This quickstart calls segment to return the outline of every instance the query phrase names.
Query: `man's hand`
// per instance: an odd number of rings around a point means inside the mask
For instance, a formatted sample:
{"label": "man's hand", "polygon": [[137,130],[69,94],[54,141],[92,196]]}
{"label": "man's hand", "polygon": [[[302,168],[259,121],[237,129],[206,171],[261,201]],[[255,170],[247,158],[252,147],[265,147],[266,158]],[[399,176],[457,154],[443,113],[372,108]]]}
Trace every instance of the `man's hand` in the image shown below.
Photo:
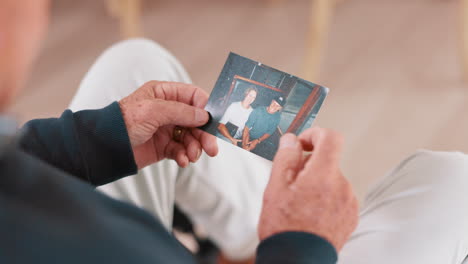
{"label": "man's hand", "polygon": [[248,144],[243,144],[243,149],[248,150],[246,151],[251,151],[253,149],[251,144],[253,143],[251,142],[246,143]]}
{"label": "man's hand", "polygon": [[[259,226],[259,236],[261,240],[278,233],[289,231],[299,231],[313,233],[327,240],[339,251],[348,239],[358,222],[358,203],[349,182],[343,176],[339,167],[339,158],[341,151],[342,137],[335,132],[319,128],[313,128],[307,130],[298,137],[292,134],[286,134],[281,138],[280,146],[273,163],[272,174],[264,195],[264,201]],[[314,152],[306,157],[303,153],[304,150]]]}
{"label": "man's hand", "polygon": [[247,146],[248,146],[247,150],[251,151],[252,150],[256,148],[256,147],[260,142],[260,140],[259,139],[255,139],[255,140],[250,141]]}
{"label": "man's hand", "polygon": [[[180,167],[185,167],[191,162],[197,161],[204,149],[209,156],[215,156],[218,151],[215,137],[195,128],[205,124],[209,118],[208,114],[203,108],[207,103],[208,95],[201,89],[193,85],[171,82],[150,81],[128,96],[122,99],[119,103],[127,129],[138,169],[166,158],[175,160]],[[173,133],[175,125],[187,127],[180,143],[173,140]]]}
{"label": "man's hand", "polygon": [[231,138],[233,139],[230,139],[232,144],[237,146],[239,142],[243,141],[239,139]]}
{"label": "man's hand", "polygon": [[230,140],[232,144],[237,146],[238,143],[242,141],[243,140],[235,139],[235,138],[231,136],[225,124],[221,123],[218,126],[218,131],[225,137]]}

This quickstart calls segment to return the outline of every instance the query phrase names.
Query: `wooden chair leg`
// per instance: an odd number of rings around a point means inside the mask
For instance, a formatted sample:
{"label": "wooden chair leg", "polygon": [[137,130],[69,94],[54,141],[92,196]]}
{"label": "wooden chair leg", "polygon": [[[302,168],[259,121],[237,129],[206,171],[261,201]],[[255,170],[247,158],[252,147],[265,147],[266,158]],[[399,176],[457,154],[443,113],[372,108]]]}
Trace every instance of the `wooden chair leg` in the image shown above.
{"label": "wooden chair leg", "polygon": [[333,0],[311,0],[310,9],[311,7],[309,22],[309,30],[306,42],[306,46],[303,78],[310,81],[315,82],[318,77],[324,45],[325,45],[329,29],[332,10],[335,4]]}
{"label": "wooden chair leg", "polygon": [[270,7],[277,7],[282,5],[285,4],[285,0],[267,0],[269,8]]}
{"label": "wooden chair leg", "polygon": [[141,0],[107,0],[107,4],[108,8],[110,14],[119,19],[121,34],[124,39],[129,38],[142,36],[143,34],[141,24]]}
{"label": "wooden chair leg", "polygon": [[120,0],[107,0],[106,2],[107,10],[110,15],[114,17],[118,17],[120,12]]}
{"label": "wooden chair leg", "polygon": [[461,46],[460,44],[462,59],[462,67],[463,79],[468,82],[468,0],[460,0],[461,2],[461,27],[460,25],[461,33]]}

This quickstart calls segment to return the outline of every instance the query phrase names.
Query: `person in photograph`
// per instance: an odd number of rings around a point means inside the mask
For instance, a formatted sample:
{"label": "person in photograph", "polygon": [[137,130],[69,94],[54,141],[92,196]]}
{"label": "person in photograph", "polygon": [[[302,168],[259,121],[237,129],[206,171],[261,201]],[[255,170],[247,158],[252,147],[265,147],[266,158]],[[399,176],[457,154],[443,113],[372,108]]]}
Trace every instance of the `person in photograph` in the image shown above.
{"label": "person in photograph", "polygon": [[280,121],[281,115],[281,111],[285,103],[285,100],[283,96],[278,96],[271,100],[270,106],[265,106],[256,108],[252,113],[249,118],[243,130],[242,143],[242,147],[247,150],[252,151],[261,143],[271,136],[274,132]]}
{"label": "person in photograph", "polygon": [[[253,110],[251,105],[255,100],[258,93],[257,89],[253,86],[251,86],[246,89],[244,93],[244,97],[242,101],[235,102],[230,105],[222,117],[219,122],[218,128],[218,132],[217,136],[235,145],[242,142],[242,134],[245,124]],[[230,134],[233,132],[227,127],[228,122],[232,124],[232,125],[236,126],[234,135]]]}

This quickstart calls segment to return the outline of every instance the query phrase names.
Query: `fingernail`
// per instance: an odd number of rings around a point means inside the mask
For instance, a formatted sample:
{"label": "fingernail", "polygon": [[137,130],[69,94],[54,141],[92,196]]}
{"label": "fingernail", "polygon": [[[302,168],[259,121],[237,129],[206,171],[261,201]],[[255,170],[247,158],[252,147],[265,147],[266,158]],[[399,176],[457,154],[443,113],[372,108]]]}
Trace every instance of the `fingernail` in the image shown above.
{"label": "fingernail", "polygon": [[197,108],[195,112],[195,118],[196,122],[203,123],[201,122],[206,123],[208,120],[208,114],[205,110],[198,108]]}
{"label": "fingernail", "polygon": [[294,148],[296,147],[298,143],[297,138],[296,136],[290,133],[288,133],[281,137],[279,148],[281,149],[288,148]]}
{"label": "fingernail", "polygon": [[200,158],[201,154],[202,153],[200,149],[198,149],[197,154],[195,161],[196,161]]}
{"label": "fingernail", "polygon": [[189,159],[185,154],[183,157],[183,158],[182,166],[180,167],[185,168],[189,165],[190,161],[189,163]]}

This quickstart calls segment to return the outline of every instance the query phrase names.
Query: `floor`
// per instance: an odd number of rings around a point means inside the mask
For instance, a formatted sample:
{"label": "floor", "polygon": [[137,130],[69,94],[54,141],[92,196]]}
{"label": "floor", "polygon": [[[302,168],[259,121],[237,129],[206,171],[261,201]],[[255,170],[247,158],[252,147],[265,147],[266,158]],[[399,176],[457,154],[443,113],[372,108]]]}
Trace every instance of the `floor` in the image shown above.
{"label": "floor", "polygon": [[[465,118],[468,111],[468,87],[461,77],[458,34],[458,0],[346,0],[338,6],[334,15],[320,76],[315,81],[332,89],[315,124],[343,132],[346,139],[342,165],[345,174],[353,184],[358,195],[362,199],[369,185],[399,161],[419,148],[468,152],[468,123]],[[172,51],[187,68],[195,83],[210,92],[230,50],[296,75],[301,75],[307,29],[309,0],[276,1],[274,5],[265,0],[253,1],[204,0],[200,1],[178,0],[147,1],[144,12],[144,27],[146,36],[159,42]],[[120,39],[117,22],[107,15],[103,1],[85,0],[81,1],[55,0],[50,32],[41,56],[26,89],[12,109],[23,121],[32,118],[58,115],[66,107],[81,79],[95,59],[106,47]]]}

